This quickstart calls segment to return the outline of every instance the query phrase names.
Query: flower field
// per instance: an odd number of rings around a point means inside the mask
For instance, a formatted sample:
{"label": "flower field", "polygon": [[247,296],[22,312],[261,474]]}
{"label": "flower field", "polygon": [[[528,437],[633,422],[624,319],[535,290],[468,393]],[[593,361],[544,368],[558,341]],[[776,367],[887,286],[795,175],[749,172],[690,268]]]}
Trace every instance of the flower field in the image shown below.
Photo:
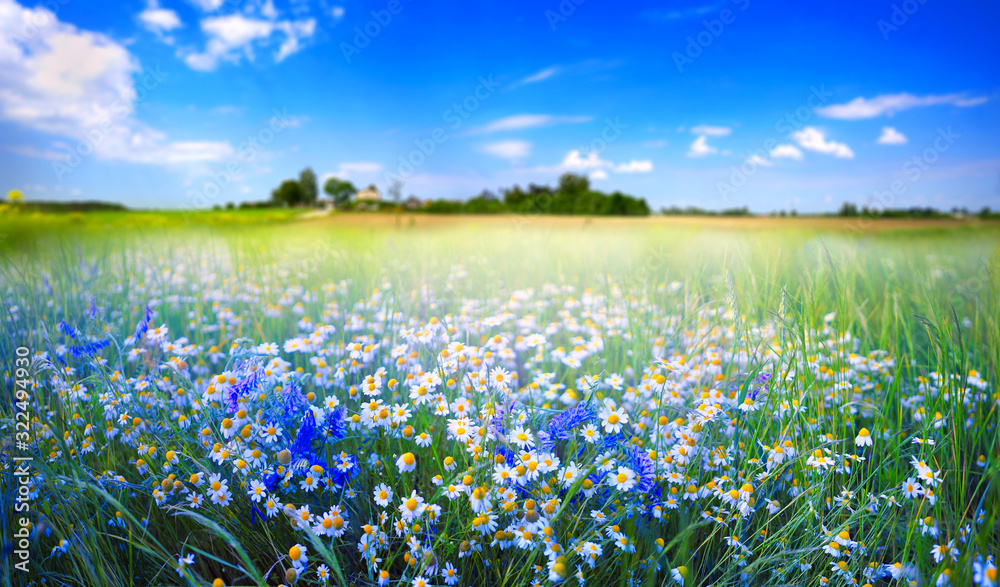
{"label": "flower field", "polygon": [[[381,226],[297,222],[256,225],[105,229],[28,221],[5,229],[0,266],[4,387],[10,391],[2,409],[5,502],[12,513],[21,483],[30,509],[30,574],[34,585],[134,586],[139,585],[687,585],[996,585],[1000,534],[998,410],[1000,406],[1000,229],[988,226],[855,233],[793,224],[768,230],[657,223],[510,219],[429,229],[388,220]],[[15,528],[11,512],[5,521],[5,556],[11,566]],[[15,476],[15,457],[30,457],[30,475]]]}

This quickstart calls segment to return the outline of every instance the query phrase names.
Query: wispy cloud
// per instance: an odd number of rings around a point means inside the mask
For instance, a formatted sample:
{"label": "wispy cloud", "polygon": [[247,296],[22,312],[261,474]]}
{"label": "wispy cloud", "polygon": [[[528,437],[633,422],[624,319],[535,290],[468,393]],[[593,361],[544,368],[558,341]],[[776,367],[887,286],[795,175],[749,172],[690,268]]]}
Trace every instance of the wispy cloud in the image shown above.
{"label": "wispy cloud", "polygon": [[849,159],[854,157],[853,151],[845,144],[827,139],[822,131],[814,127],[808,126],[800,130],[792,133],[791,137],[801,148],[823,154],[827,154],[839,158],[845,158]]}
{"label": "wispy cloud", "polygon": [[732,127],[705,125],[703,124],[692,127],[689,131],[693,134],[700,135],[706,135],[715,137],[728,136],[732,131]]}
{"label": "wispy cloud", "polygon": [[778,144],[768,152],[769,156],[774,159],[780,159],[782,158],[795,160],[799,160],[803,159],[803,154],[801,150],[793,145],[787,144]]}
{"label": "wispy cloud", "polygon": [[654,22],[694,19],[699,18],[720,8],[719,4],[703,4],[705,5],[694,6],[676,9],[655,9],[645,10],[639,13],[640,18]]}
{"label": "wispy cloud", "polygon": [[529,156],[531,151],[532,143],[528,141],[520,140],[510,140],[506,141],[502,141],[486,144],[480,147],[482,152],[506,159],[522,159]]}
{"label": "wispy cloud", "polygon": [[548,79],[554,75],[559,71],[559,68],[555,66],[551,66],[520,80],[519,85],[529,84],[539,82]]}
{"label": "wispy cloud", "polygon": [[334,174],[338,177],[343,178],[347,178],[358,175],[371,174],[375,174],[380,172],[385,168],[382,164],[377,162],[359,161],[357,162],[342,162]]}
{"label": "wispy cloud", "polygon": [[484,125],[470,129],[467,133],[471,135],[488,134],[499,132],[551,126],[563,124],[577,124],[591,121],[594,117],[588,116],[558,116],[546,114],[518,114],[498,119]]}
{"label": "wispy cloud", "polygon": [[615,166],[614,171],[618,173],[647,173],[653,171],[653,165],[651,161],[647,160],[633,160]]}
{"label": "wispy cloud", "polygon": [[280,62],[301,49],[303,41],[314,34],[316,27],[316,19],[274,21],[269,19],[253,18],[237,13],[224,16],[205,18],[199,25],[208,38],[204,51],[198,52],[187,52],[182,59],[190,68],[197,71],[215,71],[222,61],[238,64],[244,56],[251,61],[255,59],[254,44],[266,44],[272,36],[279,33],[283,35],[284,39],[273,56],[275,63]]}
{"label": "wispy cloud", "polygon": [[919,97],[905,92],[900,94],[880,95],[869,99],[858,97],[844,104],[836,104],[816,109],[817,114],[824,117],[845,120],[854,120],[875,118],[882,116],[891,116],[898,112],[912,108],[939,105],[951,105],[961,107],[971,107],[987,102],[988,97],[967,97],[963,94],[931,95]]}

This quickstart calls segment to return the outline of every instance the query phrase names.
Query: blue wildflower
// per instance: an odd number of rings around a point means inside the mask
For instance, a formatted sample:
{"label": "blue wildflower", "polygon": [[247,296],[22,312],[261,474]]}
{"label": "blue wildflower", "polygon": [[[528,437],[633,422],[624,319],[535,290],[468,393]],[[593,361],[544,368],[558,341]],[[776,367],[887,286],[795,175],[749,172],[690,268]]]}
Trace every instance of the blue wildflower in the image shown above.
{"label": "blue wildflower", "polygon": [[599,453],[607,450],[616,449],[625,439],[624,435],[620,433],[605,436],[599,441],[597,449]]}
{"label": "blue wildflower", "polygon": [[571,430],[576,427],[593,420],[596,419],[596,414],[589,404],[579,404],[569,409],[564,411],[550,419],[547,428],[547,433],[543,436],[539,435],[543,448],[550,451],[553,449],[555,439],[564,440],[569,440],[571,436]]}
{"label": "blue wildflower", "polygon": [[76,345],[68,347],[69,352],[75,357],[79,358],[96,354],[102,349],[106,347],[111,343],[106,338],[98,341],[90,341],[80,345]]}
{"label": "blue wildflower", "polygon": [[332,469],[331,475],[335,483],[339,486],[345,485],[360,473],[360,469],[357,464],[357,457],[353,454],[342,454],[338,457],[340,460],[340,464]]}
{"label": "blue wildflower", "polygon": [[324,418],[323,427],[327,434],[328,438],[335,442],[344,439],[347,432],[346,411],[342,407],[335,410],[327,412]]}
{"label": "blue wildflower", "polygon": [[153,316],[153,312],[150,307],[146,304],[144,317],[139,321],[133,334],[125,341],[126,345],[136,344],[147,332]]}
{"label": "blue wildflower", "polygon": [[772,375],[771,373],[761,373],[755,380],[754,385],[751,386],[750,395],[751,400],[756,400],[759,393],[765,389]]}
{"label": "blue wildflower", "polygon": [[238,409],[238,398],[249,396],[249,393],[257,388],[260,382],[263,371],[258,363],[254,362],[249,362],[248,375],[230,388],[227,400],[228,404],[228,408],[231,413],[235,413]]}
{"label": "blue wildflower", "polygon": [[59,322],[58,327],[66,336],[72,339],[76,339],[79,331],[76,330],[66,322],[63,320]]}
{"label": "blue wildflower", "polygon": [[314,414],[311,410],[307,410],[303,419],[296,438],[291,448],[293,462],[304,458],[312,460],[313,452],[312,442],[316,435],[316,422]]}
{"label": "blue wildflower", "polygon": [[637,446],[633,446],[628,455],[628,466],[637,473],[638,481],[637,487],[640,492],[647,493],[651,491],[655,486],[655,481],[654,464],[646,452]]}

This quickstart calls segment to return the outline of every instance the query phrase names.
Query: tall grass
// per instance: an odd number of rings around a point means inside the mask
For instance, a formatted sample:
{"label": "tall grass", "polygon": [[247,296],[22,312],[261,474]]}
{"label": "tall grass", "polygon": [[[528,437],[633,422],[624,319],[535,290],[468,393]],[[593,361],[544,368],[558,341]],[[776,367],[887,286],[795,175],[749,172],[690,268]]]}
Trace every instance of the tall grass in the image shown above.
{"label": "tall grass", "polygon": [[[13,388],[15,347],[48,352],[48,360],[35,359],[32,413],[35,422],[32,579],[36,584],[114,586],[185,584],[275,585],[286,582],[290,545],[305,544],[316,561],[297,581],[314,584],[316,562],[325,561],[334,584],[376,584],[379,575],[358,554],[359,528],[380,515],[371,497],[376,483],[393,484],[397,497],[417,488],[426,500],[446,505],[427,550],[461,568],[462,584],[521,585],[549,581],[543,549],[490,549],[459,559],[459,549],[473,534],[467,500],[448,503],[430,480],[440,474],[447,485],[468,471],[443,469],[445,456],[467,464],[477,483],[489,482],[489,462],[469,461],[463,447],[444,441],[443,422],[415,409],[410,425],[437,435],[413,475],[399,473],[391,457],[413,449],[407,439],[355,430],[327,453],[379,454],[383,463],[348,484],[359,496],[341,501],[349,511],[350,531],[341,539],[321,539],[296,530],[282,515],[266,520],[254,516],[247,492],[236,489],[230,507],[191,509],[174,500],[159,508],[152,496],[167,475],[161,468],[141,475],[132,446],[104,440],[94,453],[79,453],[85,425],[106,426],[100,394],[122,394],[121,378],[155,374],[191,391],[224,368],[229,356],[212,363],[211,346],[226,354],[239,339],[279,343],[299,334],[300,316],[337,326],[332,344],[351,342],[343,322],[354,313],[370,323],[388,316],[384,335],[397,344],[401,326],[509,308],[513,292],[531,289],[544,303],[523,305],[542,325],[563,321],[561,301],[591,292],[606,301],[601,311],[622,317],[620,330],[604,335],[604,348],[575,371],[546,361],[535,367],[558,372],[558,381],[576,389],[578,376],[635,372],[635,387],[656,346],[700,358],[719,350],[693,332],[730,332],[717,383],[742,403],[762,372],[773,374],[759,410],[705,423],[697,445],[706,449],[685,471],[698,487],[723,474],[737,487],[752,482],[755,515],[731,519],[709,498],[684,503],[658,521],[635,510],[628,494],[600,493],[584,499],[579,483],[562,490],[562,506],[553,519],[565,549],[603,529],[585,515],[593,509],[606,511],[635,545],[635,552],[617,552],[607,538],[596,570],[581,566],[587,583],[668,585],[673,567],[686,567],[686,585],[816,585],[822,576],[841,585],[823,548],[843,528],[862,546],[850,560],[849,573],[861,583],[877,583],[887,565],[899,564],[904,576],[927,585],[948,568],[953,586],[972,584],[976,556],[995,555],[1000,547],[997,378],[1000,354],[1000,232],[995,228],[885,232],[865,235],[797,230],[725,232],[650,224],[553,223],[533,220],[435,230],[396,228],[327,229],[301,224],[231,227],[116,228],[113,232],[66,229],[42,234],[45,224],[21,223],[1,246],[0,289],[6,315],[0,345],[8,390]],[[129,362],[119,350],[152,300],[158,324],[204,348],[187,371],[159,370],[169,355],[154,348],[139,362]],[[143,439],[179,454],[176,472],[232,470],[211,462],[197,435],[150,409]],[[88,334],[109,338],[105,364],[58,357],[67,341],[57,324],[90,324]],[[869,389],[838,388],[825,374],[851,368],[848,355],[883,350],[893,361],[871,375]],[[934,500],[901,498],[900,487],[915,472],[910,458],[925,461],[943,477]],[[427,564],[403,561],[409,551],[392,531],[379,568],[391,570],[393,584],[408,584]],[[633,422],[690,417],[700,401],[661,406],[632,414]],[[822,471],[805,464],[816,449],[859,456],[847,469]],[[300,289],[315,294],[301,301],[301,316],[284,307],[280,318],[268,317],[265,305]],[[797,456],[768,471],[766,448],[788,437]],[[960,552],[957,563],[935,564],[929,550],[953,538]],[[704,468],[708,451],[721,447],[733,455],[730,464],[713,474]],[[57,377],[90,390],[88,400],[70,401],[52,382]],[[545,422],[559,405],[525,404],[531,422]],[[358,408],[341,385],[327,390],[305,384],[318,395],[337,394],[352,415]],[[932,371],[951,386],[948,393],[919,392]],[[6,443],[14,431],[11,401],[0,412]],[[872,432],[874,448],[856,450],[854,440],[863,426]],[[305,355],[282,355],[305,374],[317,370]],[[661,452],[668,447],[632,428],[634,441]],[[920,519],[934,517],[941,539],[921,535]],[[11,505],[16,485],[8,470],[3,477],[5,507]],[[440,347],[418,349],[425,369],[435,365]],[[965,382],[974,369],[989,383],[983,394]],[[620,391],[590,390],[597,403],[607,397],[629,403]],[[195,553],[197,563],[177,573],[177,555]],[[561,449],[564,463],[584,444],[576,439]],[[545,283],[573,288],[541,297]],[[802,408],[771,418],[784,401]],[[150,406],[172,396],[153,387]],[[3,573],[5,586],[25,579],[14,571]],[[768,515],[761,504],[778,498],[780,510]],[[569,555],[569,582],[582,560]],[[926,417],[913,417],[918,393]]]}

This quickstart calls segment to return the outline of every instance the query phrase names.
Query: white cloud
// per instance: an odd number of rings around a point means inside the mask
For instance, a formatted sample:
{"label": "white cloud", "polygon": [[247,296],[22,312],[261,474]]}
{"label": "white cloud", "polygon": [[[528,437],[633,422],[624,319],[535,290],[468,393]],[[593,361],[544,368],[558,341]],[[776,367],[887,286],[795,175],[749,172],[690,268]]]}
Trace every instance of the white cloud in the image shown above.
{"label": "white cloud", "polygon": [[858,97],[846,103],[817,108],[816,112],[821,116],[837,119],[852,120],[875,118],[885,115],[891,116],[898,112],[917,107],[949,104],[960,107],[969,107],[978,105],[986,102],[989,98],[983,97],[967,98],[960,94],[917,96],[906,93],[882,95],[869,99]]}
{"label": "white cloud", "polygon": [[698,135],[704,135],[716,137],[726,136],[730,134],[732,130],[731,127],[722,126],[698,125],[690,129],[690,133]]}
{"label": "white cloud", "polygon": [[586,158],[582,158],[580,150],[572,150],[567,154],[562,163],[562,167],[566,170],[573,171],[584,171],[592,169],[597,169],[605,167],[612,167],[612,163],[602,159],[598,153],[594,151],[589,152]]}
{"label": "white cloud", "polygon": [[334,20],[339,20],[344,16],[345,12],[345,7],[337,5],[332,7],[331,11],[331,15]]}
{"label": "white cloud", "polygon": [[845,144],[826,139],[824,133],[815,127],[807,126],[791,135],[801,148],[824,154],[832,155],[839,158],[853,158],[855,153]]}
{"label": "white cloud", "polygon": [[747,161],[763,167],[771,167],[773,164],[767,159],[758,154],[754,154],[749,157]]}
{"label": "white cloud", "polygon": [[632,160],[628,162],[618,164],[602,158],[598,152],[592,150],[584,157],[580,150],[574,149],[565,156],[561,163],[554,166],[542,166],[531,168],[533,172],[552,174],[560,174],[568,172],[577,173],[586,173],[593,179],[603,179],[608,176],[608,172],[621,173],[645,173],[653,171],[653,163],[648,160]]}
{"label": "white cloud", "polygon": [[518,83],[521,85],[539,82],[549,78],[558,72],[558,68],[554,66],[542,70],[532,75],[525,78]]}
{"label": "white cloud", "polygon": [[[78,29],[72,25],[60,22],[53,13],[41,7],[26,9],[13,0],[0,0],[0,117],[28,128],[69,139],[74,145],[58,147],[67,150],[85,142],[97,158],[149,163],[171,163],[219,160],[234,154],[229,142],[203,141],[169,141],[165,133],[149,127],[134,117],[135,105],[167,78],[157,70],[144,70],[124,46],[102,34]],[[142,98],[137,92],[136,77],[142,80]]]}
{"label": "white cloud", "polygon": [[316,19],[309,19],[297,21],[276,21],[247,17],[237,13],[224,16],[206,18],[201,21],[201,29],[209,38],[203,52],[188,53],[184,58],[185,63],[192,69],[199,71],[214,71],[223,60],[237,65],[243,56],[252,62],[255,57],[253,48],[255,42],[266,41],[275,33],[283,33],[285,37],[274,57],[275,62],[279,62],[301,49],[301,40],[312,36],[315,31]]}
{"label": "white cloud", "polygon": [[787,144],[779,144],[769,151],[770,157],[775,159],[784,158],[796,160],[800,160],[803,158],[803,154],[801,150],[793,145]]}
{"label": "white cloud", "polygon": [[881,133],[877,141],[878,144],[889,145],[899,145],[906,144],[908,141],[907,137],[893,127],[886,126],[881,128]]}
{"label": "white cloud", "polygon": [[491,143],[484,145],[480,148],[481,151],[499,157],[507,159],[522,159],[530,155],[532,144],[531,142],[520,140],[509,140]]}
{"label": "white cloud", "polygon": [[217,10],[221,7],[225,0],[189,0],[189,2],[198,8],[205,12],[213,12]]}
{"label": "white cloud", "polygon": [[146,29],[156,34],[161,35],[183,25],[176,13],[172,10],[160,8],[155,0],[149,0],[146,9],[137,16]]}
{"label": "white cloud", "polygon": [[520,114],[510,116],[493,121],[482,126],[470,130],[468,134],[490,134],[496,132],[551,126],[562,124],[572,124],[588,122],[593,118],[589,116],[557,116],[545,114]]}
{"label": "white cloud", "polygon": [[260,10],[261,15],[270,20],[274,20],[278,17],[278,13],[273,3],[273,0],[266,0]]}
{"label": "white cloud", "polygon": [[689,157],[702,157],[707,155],[714,154],[718,152],[717,148],[714,147],[707,144],[707,135],[700,135],[692,142],[686,154]]}
{"label": "white cloud", "polygon": [[210,109],[209,112],[214,115],[224,116],[227,115],[235,115],[240,114],[245,111],[245,107],[239,107],[231,105],[221,105]]}
{"label": "white cloud", "polygon": [[614,169],[615,172],[620,173],[645,173],[653,171],[653,165],[651,161],[647,160],[632,160],[627,163],[618,164]]}
{"label": "white cloud", "polygon": [[340,163],[338,169],[331,173],[324,174],[322,178],[324,183],[330,177],[337,177],[343,179],[353,177],[376,174],[382,171],[384,167],[381,163],[364,161],[356,162],[344,162]]}

